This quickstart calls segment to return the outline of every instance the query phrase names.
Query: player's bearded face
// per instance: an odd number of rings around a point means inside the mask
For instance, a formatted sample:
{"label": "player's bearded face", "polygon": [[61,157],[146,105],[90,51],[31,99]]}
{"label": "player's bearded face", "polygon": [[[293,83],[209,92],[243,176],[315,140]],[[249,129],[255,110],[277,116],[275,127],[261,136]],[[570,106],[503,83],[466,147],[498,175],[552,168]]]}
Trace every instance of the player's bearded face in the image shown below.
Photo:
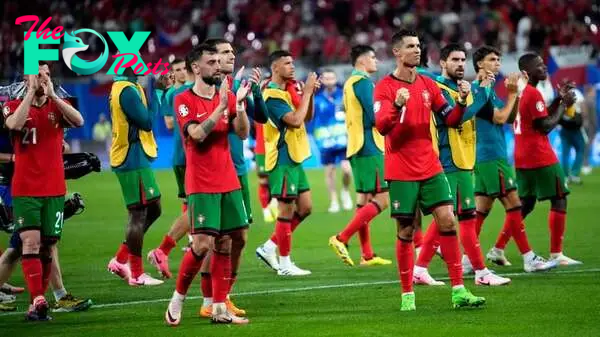
{"label": "player's bearded face", "polygon": [[464,74],[466,58],[465,53],[461,51],[455,51],[451,52],[446,61],[441,62],[442,67],[447,73],[450,78],[454,80],[461,80],[464,78]]}
{"label": "player's bearded face", "polygon": [[209,85],[217,85],[221,83],[221,79],[220,64],[217,54],[206,54],[202,56],[200,62],[196,68],[199,73],[195,73],[200,76],[205,83]]}

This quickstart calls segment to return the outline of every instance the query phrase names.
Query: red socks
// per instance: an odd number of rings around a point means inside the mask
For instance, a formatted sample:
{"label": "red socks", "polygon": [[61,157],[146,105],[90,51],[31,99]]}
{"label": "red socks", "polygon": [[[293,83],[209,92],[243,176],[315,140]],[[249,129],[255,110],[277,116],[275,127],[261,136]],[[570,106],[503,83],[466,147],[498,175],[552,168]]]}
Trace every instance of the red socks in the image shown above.
{"label": "red socks", "polygon": [[42,280],[43,276],[43,272],[42,265],[40,259],[39,254],[24,254],[22,257],[22,268],[27,287],[30,293],[30,300],[32,301],[36,297],[44,294]]}
{"label": "red socks", "polygon": [[413,241],[415,249],[421,247],[423,243],[423,234],[421,228],[417,228],[414,233],[413,236]]}
{"label": "red socks", "polygon": [[176,282],[176,291],[182,295],[186,295],[189,288],[194,278],[200,270],[204,256],[200,257],[194,254],[192,249],[189,249],[184,255],[181,262],[178,275]]}
{"label": "red socks", "polygon": [[562,246],[564,237],[566,217],[566,211],[551,209],[549,218],[550,240],[550,253],[562,253]]}
{"label": "red socks", "polygon": [[475,228],[477,237],[479,237],[484,222],[489,213],[485,212],[486,213],[477,211],[476,214],[476,219]]}
{"label": "red socks", "polygon": [[460,220],[459,223],[460,240],[464,249],[465,253],[469,259],[475,271],[476,270],[481,270],[485,269],[485,266],[482,253],[480,248],[480,244],[476,232],[476,220],[474,216],[469,219]]}
{"label": "red socks", "polygon": [[259,199],[261,206],[263,209],[267,208],[271,198],[270,192],[268,184],[259,184],[258,189],[258,193]]}
{"label": "red socks", "polygon": [[143,261],[141,256],[137,256],[130,254],[129,257],[129,263],[131,271],[131,275],[134,279],[139,277],[144,271],[143,265]]}
{"label": "red socks", "polygon": [[358,230],[364,226],[368,226],[370,221],[380,213],[378,206],[372,202],[368,202],[364,207],[358,208],[352,220],[348,224],[344,230],[338,235],[338,239],[343,243],[347,244],[350,239]]}
{"label": "red socks", "polygon": [[365,260],[369,260],[373,258],[374,256],[373,248],[372,248],[370,240],[370,224],[367,224],[359,229],[358,234],[361,247],[361,249],[362,255]]}
{"label": "red socks", "polygon": [[459,241],[454,230],[451,232],[440,232],[440,242],[442,254],[447,265],[448,272],[451,282],[452,286],[463,285],[463,275],[461,259],[461,254],[459,246]]}
{"label": "red socks", "polygon": [[509,210],[506,211],[505,228],[507,223],[511,233],[519,250],[521,254],[525,254],[531,250],[525,230],[520,207]]}
{"label": "red socks", "polygon": [[427,268],[432,259],[435,254],[437,248],[440,245],[439,240],[439,229],[437,224],[434,219],[427,229],[421,246],[421,250],[417,259],[416,265],[422,267]]}
{"label": "red socks", "polygon": [[277,243],[279,250],[279,256],[289,256],[291,249],[291,233],[292,233],[290,220],[284,219],[279,218],[276,223],[275,234],[277,241],[274,241]]}
{"label": "red socks", "polygon": [[401,283],[402,293],[413,292],[413,278],[414,260],[413,241],[404,241],[400,239],[397,239],[396,244],[396,254],[398,265],[399,276]]}
{"label": "red socks", "polygon": [[168,256],[173,248],[176,246],[176,243],[173,239],[173,238],[168,235],[165,235],[158,249],[160,249],[164,254]]}
{"label": "red socks", "polygon": [[507,218],[500,233],[499,234],[494,247],[498,249],[504,250],[506,246],[512,235],[511,225],[508,221],[508,218]]}
{"label": "red socks", "polygon": [[188,205],[187,202],[184,202],[182,205],[182,213],[186,214],[188,209]]}
{"label": "red socks", "polygon": [[[290,227],[291,233],[293,233],[304,219],[305,218],[301,218],[297,213],[293,216],[292,220],[288,220],[277,218],[277,223],[281,220],[285,222],[286,221],[290,223]],[[276,229],[274,233],[272,235],[270,239],[275,243],[278,244],[277,231],[277,224],[276,225]],[[291,244],[290,242],[290,246],[291,248]]]}
{"label": "red socks", "polygon": [[231,259],[230,255],[221,254],[217,252],[213,252],[211,259],[210,269],[211,271],[213,295],[213,303],[224,303],[230,288],[231,268]]}
{"label": "red socks", "polygon": [[129,252],[129,250],[126,244],[127,243],[122,243],[119,247],[119,248],[115,256],[118,263],[125,264],[128,262]]}
{"label": "red socks", "polygon": [[211,274],[209,273],[202,273],[201,276],[201,290],[203,297],[208,298],[212,298],[213,296],[212,285],[212,281]]}

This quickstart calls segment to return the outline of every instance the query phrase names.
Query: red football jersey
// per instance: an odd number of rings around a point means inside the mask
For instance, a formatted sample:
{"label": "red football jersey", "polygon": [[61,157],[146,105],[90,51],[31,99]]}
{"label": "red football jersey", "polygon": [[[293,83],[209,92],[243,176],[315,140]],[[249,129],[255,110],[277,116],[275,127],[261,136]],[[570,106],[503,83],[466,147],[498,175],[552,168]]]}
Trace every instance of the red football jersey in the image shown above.
{"label": "red football jersey", "polygon": [[[53,100],[48,99],[41,107],[31,106],[28,114],[28,118],[21,131],[13,132],[12,138],[14,149],[15,158],[14,173],[12,183],[12,195],[18,197],[48,197],[65,195],[66,189],[62,149],[64,134],[63,129],[64,125],[62,114]],[[5,118],[14,113],[22,101],[18,99],[6,103],[3,111]]]}
{"label": "red football jersey", "polygon": [[[433,148],[430,126],[432,110],[438,111],[446,107],[447,103],[440,90],[432,80],[418,74],[413,84],[401,80],[392,75],[387,75],[376,85],[374,93],[374,109],[377,129],[385,136],[384,176],[386,180],[415,181],[427,179],[443,171],[438,157]],[[410,97],[401,111],[394,104],[397,90],[404,88],[409,89]]]}
{"label": "red football jersey", "polygon": [[265,154],[265,150],[264,135],[263,125],[257,122],[255,122],[255,126],[256,134],[255,132],[256,137],[255,154],[259,155],[263,155]]}
{"label": "red football jersey", "polygon": [[558,162],[557,156],[554,152],[547,135],[534,129],[533,122],[536,119],[548,116],[548,112],[541,93],[534,87],[528,84],[522,94],[519,104],[519,111],[513,125],[515,137],[515,168],[527,169],[538,168],[548,166]]}
{"label": "red football jersey", "polygon": [[188,194],[201,193],[226,193],[241,188],[231,156],[228,138],[228,133],[231,121],[236,112],[235,104],[236,100],[235,96],[229,91],[229,113],[221,118],[213,130],[203,142],[198,143],[187,136],[187,127],[194,123],[198,124],[208,119],[220,102],[218,90],[212,99],[199,96],[190,89],[176,96],[174,103],[175,110],[182,137],[185,141],[186,166],[185,189]]}

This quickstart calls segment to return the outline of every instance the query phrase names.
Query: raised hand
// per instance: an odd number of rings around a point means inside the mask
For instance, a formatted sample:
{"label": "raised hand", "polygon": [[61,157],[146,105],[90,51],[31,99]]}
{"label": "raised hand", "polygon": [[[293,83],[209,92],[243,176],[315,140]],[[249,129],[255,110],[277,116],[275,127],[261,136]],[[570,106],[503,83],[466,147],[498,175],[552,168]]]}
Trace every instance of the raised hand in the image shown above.
{"label": "raised hand", "polygon": [[482,73],[480,84],[483,87],[487,87],[493,85],[496,79],[495,80],[495,75],[490,71],[485,71],[485,69]]}
{"label": "raised hand", "polygon": [[252,84],[248,81],[243,80],[236,93],[236,103],[240,103],[244,101],[248,95]]}
{"label": "raised hand", "polygon": [[312,92],[317,92],[320,88],[322,84],[320,75],[315,82],[314,91]]}
{"label": "raised hand", "polygon": [[27,89],[33,93],[35,93],[39,87],[40,86],[39,82],[38,75],[28,75],[27,80]]}
{"label": "raised hand", "polygon": [[[315,89],[318,80],[317,75],[315,72],[310,72],[307,77],[306,83],[302,89],[303,92],[307,92],[311,94],[315,91]],[[319,85],[320,87],[320,82]]]}
{"label": "raised hand", "polygon": [[469,94],[471,90],[471,86],[469,82],[468,81],[460,80],[458,83],[458,87],[460,96],[462,99],[466,99],[466,98]]}
{"label": "raised hand", "polygon": [[410,93],[408,89],[406,88],[401,88],[397,90],[394,104],[400,107],[404,106],[410,97]]}
{"label": "raised hand", "polygon": [[252,72],[249,78],[249,81],[251,84],[254,83],[258,85],[260,82],[262,77],[262,73],[260,69],[261,68],[256,67],[252,69]]}
{"label": "raised hand", "polygon": [[227,110],[228,106],[228,100],[229,84],[227,80],[225,80],[221,82],[221,86],[219,90],[219,96],[220,102],[219,104],[221,108]]}
{"label": "raised hand", "polygon": [[55,98],[56,96],[53,83],[50,78],[48,74],[45,73],[40,75],[41,77],[40,85],[44,88],[44,91],[47,96],[51,98]]}
{"label": "raised hand", "polygon": [[521,74],[519,73],[512,73],[505,79],[504,83],[506,88],[509,93],[517,93],[519,88],[518,84],[520,77],[521,79]]}

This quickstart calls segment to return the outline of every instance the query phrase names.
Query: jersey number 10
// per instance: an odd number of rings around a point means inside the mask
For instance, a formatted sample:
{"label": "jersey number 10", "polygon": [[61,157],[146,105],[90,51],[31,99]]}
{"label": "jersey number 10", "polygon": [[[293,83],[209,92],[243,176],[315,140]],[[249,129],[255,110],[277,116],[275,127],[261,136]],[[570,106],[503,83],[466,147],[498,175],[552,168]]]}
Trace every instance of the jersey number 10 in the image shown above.
{"label": "jersey number 10", "polygon": [[35,128],[23,128],[24,135],[23,136],[22,140],[22,144],[37,144],[37,129]]}

